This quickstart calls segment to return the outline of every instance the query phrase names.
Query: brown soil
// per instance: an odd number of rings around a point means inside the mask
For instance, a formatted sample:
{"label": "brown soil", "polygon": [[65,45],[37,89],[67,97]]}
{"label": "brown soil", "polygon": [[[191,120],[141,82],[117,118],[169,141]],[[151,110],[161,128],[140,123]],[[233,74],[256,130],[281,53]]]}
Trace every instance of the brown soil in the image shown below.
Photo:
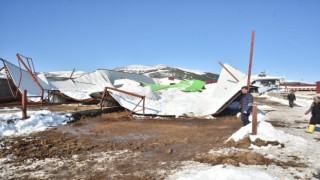
{"label": "brown soil", "polygon": [[[214,148],[218,148],[227,147],[224,141],[233,133],[241,127],[241,120],[233,116],[220,117],[216,119],[200,119],[188,118],[184,119],[164,118],[157,118],[137,119],[125,117],[123,112],[105,114],[100,117],[90,118],[83,118],[79,121],[45,131],[32,134],[27,137],[4,138],[0,139],[7,148],[0,148],[0,157],[13,157],[7,163],[18,165],[24,164],[29,160],[44,160],[48,158],[70,159],[75,155],[79,155],[79,161],[86,161],[90,160],[92,154],[96,153],[123,150],[127,150],[133,154],[132,156],[111,162],[114,169],[107,169],[104,171],[94,172],[91,167],[83,168],[79,173],[84,175],[85,179],[101,179],[101,177],[119,179],[152,179],[164,177],[157,173],[157,169],[160,165],[164,171],[168,172],[178,166],[179,162],[187,160],[192,160],[196,155],[205,153]],[[74,174],[74,169],[67,167],[68,170],[47,172],[51,174],[50,178],[57,179],[66,178],[70,179],[77,178],[79,174]],[[38,170],[29,169],[28,171],[33,172]]]}
{"label": "brown soil", "polygon": [[232,140],[227,141],[227,146],[232,147],[234,147],[244,149],[249,149],[249,148],[251,145],[252,144],[256,146],[261,147],[270,145],[275,146],[279,146],[280,144],[280,148],[284,148],[284,144],[282,144],[276,141],[264,141],[260,139],[256,139],[255,142],[251,142],[251,141],[248,136],[236,142]]}
{"label": "brown soil", "polygon": [[267,165],[276,164],[277,166],[288,167],[299,167],[303,168],[308,167],[303,163],[299,163],[292,161],[284,162],[267,158],[263,155],[259,153],[253,152],[236,152],[228,155],[220,154],[208,154],[196,157],[194,160],[203,163],[208,163],[213,165],[222,164],[230,164],[235,166],[239,166],[240,164],[251,165]]}

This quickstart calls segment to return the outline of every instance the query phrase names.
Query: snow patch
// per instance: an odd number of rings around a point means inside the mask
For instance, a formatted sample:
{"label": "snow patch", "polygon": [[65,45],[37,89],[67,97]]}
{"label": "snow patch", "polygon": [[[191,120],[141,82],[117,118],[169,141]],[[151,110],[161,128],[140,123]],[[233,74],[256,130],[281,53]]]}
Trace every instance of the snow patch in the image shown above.
{"label": "snow patch", "polygon": [[288,140],[284,132],[280,130],[275,129],[270,123],[263,121],[259,121],[258,123],[258,127],[257,132],[258,130],[258,135],[250,135],[252,132],[252,125],[251,123],[246,126],[245,126],[240,129],[229,138],[228,141],[230,140],[234,140],[236,142],[242,139],[246,136],[249,135],[249,137],[252,143],[253,142],[257,140],[255,139],[260,139],[264,141],[277,141],[280,143],[284,143]]}
{"label": "snow patch", "polygon": [[171,180],[175,179],[180,180],[196,180],[211,179],[228,180],[232,179],[233,180],[244,180],[242,179],[251,180],[257,180],[255,179],[264,180],[270,180],[279,179],[279,178],[265,171],[252,167],[241,167],[227,166],[221,165],[211,166],[207,164],[203,164],[194,162],[193,163],[189,162],[190,164],[183,167],[182,166],[182,170],[175,173],[171,175],[166,179]]}
{"label": "snow patch", "polygon": [[61,124],[65,124],[73,119],[70,114],[63,114],[53,113],[50,111],[46,110],[43,110],[39,111],[28,111],[27,114],[29,118],[24,120],[20,118],[22,117],[21,112],[13,113],[8,113],[0,114],[0,136],[5,136],[20,135],[27,134],[32,132],[43,131],[50,127],[57,126]]}

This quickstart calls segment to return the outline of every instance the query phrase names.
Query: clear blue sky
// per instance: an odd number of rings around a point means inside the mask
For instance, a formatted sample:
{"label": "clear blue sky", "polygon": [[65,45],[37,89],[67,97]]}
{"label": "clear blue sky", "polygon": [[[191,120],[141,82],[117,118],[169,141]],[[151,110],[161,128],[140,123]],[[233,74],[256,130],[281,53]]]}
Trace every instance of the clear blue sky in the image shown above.
{"label": "clear blue sky", "polygon": [[16,64],[17,60],[15,54],[20,53],[33,58],[36,65],[36,71],[70,70],[74,69],[86,71],[93,71],[98,68],[112,69],[116,67],[134,64],[152,65],[163,64],[220,73],[220,66],[216,63],[220,61],[228,63],[247,73],[250,46],[251,30],[256,29],[256,35],[253,70],[254,75],[265,69],[268,75],[274,75],[285,76],[289,79],[308,81],[312,82],[320,80],[320,0],[314,0],[232,0],[215,1],[211,0],[96,0],[29,0],[0,0],[0,23],[0,56]]}

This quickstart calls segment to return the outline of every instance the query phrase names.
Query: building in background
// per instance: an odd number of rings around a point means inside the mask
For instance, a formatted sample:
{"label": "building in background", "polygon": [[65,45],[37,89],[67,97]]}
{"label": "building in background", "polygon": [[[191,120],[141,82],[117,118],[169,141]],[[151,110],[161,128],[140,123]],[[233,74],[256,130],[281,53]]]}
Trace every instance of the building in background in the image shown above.
{"label": "building in background", "polygon": [[269,92],[279,92],[281,91],[280,84],[284,82],[284,77],[267,76],[265,71],[262,71],[259,75],[255,76],[251,76],[253,77],[251,78],[253,81],[252,83],[253,89],[259,93],[260,95]]}

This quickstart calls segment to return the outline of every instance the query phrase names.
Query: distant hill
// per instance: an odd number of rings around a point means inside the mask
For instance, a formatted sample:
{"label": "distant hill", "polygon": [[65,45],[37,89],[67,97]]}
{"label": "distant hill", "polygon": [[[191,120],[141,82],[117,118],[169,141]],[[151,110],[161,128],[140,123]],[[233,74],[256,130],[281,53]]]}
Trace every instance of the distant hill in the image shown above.
{"label": "distant hill", "polygon": [[[187,79],[198,79],[204,81],[217,81],[219,76],[218,74],[196,70],[191,70],[182,68],[166,66],[164,65],[149,66],[139,65],[129,65],[131,66],[119,67],[112,70],[123,72],[133,73],[137,74],[141,74],[154,78],[162,78],[173,77],[176,79],[184,80]],[[73,71],[57,71],[53,72],[41,72],[45,77],[53,79],[65,79],[69,78],[72,72]],[[72,77],[75,78],[86,74],[86,72],[80,71],[75,71]],[[0,72],[0,78],[6,78],[4,72]]]}
{"label": "distant hill", "polygon": [[149,66],[139,65],[129,65],[131,66],[119,67],[112,70],[123,72],[141,74],[154,78],[160,78],[173,77],[177,79],[183,80],[188,79],[198,79],[204,81],[217,81],[219,76],[220,75],[208,72],[205,72],[197,70],[191,70],[182,68],[166,66],[164,65]]}

